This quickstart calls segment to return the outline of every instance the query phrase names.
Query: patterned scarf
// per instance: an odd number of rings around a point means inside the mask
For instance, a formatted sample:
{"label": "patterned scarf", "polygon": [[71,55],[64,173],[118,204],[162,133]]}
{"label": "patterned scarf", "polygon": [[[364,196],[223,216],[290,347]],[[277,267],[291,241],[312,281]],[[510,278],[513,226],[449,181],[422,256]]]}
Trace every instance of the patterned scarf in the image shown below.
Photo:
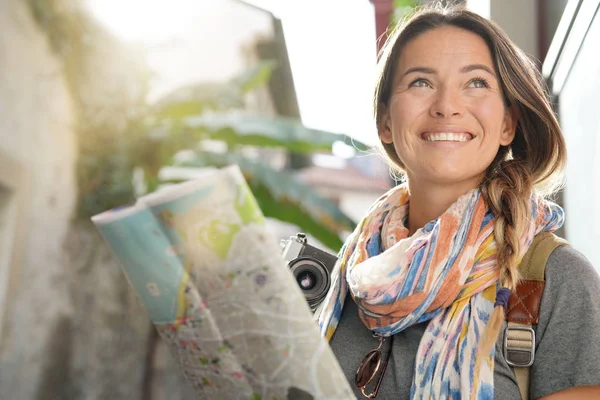
{"label": "patterned scarf", "polygon": [[[373,204],[339,253],[339,259],[332,273],[332,287],[325,300],[318,316],[321,333],[330,340],[339,322],[346,295],[349,291],[358,306],[360,318],[368,329],[379,335],[390,336],[421,322],[429,321],[416,356],[411,398],[464,398],[493,399],[494,347],[487,357],[478,357],[478,344],[491,314],[499,285],[499,274],[496,263],[496,246],[493,233],[495,219],[478,188],[460,197],[445,213],[410,236],[404,224],[408,214],[409,196],[405,184],[392,189]],[[563,211],[559,206],[534,195],[531,199],[531,215],[529,227],[521,239],[519,262],[525,254],[536,234],[542,231],[554,231],[563,224]]]}

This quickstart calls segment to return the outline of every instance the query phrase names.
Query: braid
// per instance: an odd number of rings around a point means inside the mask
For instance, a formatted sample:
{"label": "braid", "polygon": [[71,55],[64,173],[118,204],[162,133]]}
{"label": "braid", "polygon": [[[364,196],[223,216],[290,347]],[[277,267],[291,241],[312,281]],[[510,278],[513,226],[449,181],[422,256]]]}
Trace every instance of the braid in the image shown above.
{"label": "braid", "polygon": [[[516,289],[519,280],[518,259],[520,251],[520,240],[526,228],[531,206],[530,199],[532,188],[531,174],[525,165],[517,160],[512,159],[493,163],[487,173],[487,178],[482,186],[482,192],[491,210],[496,218],[494,233],[497,250],[497,262],[501,286],[512,291]],[[488,354],[497,339],[505,318],[503,306],[495,306],[481,341],[481,351]],[[501,151],[496,159],[503,158],[508,151]]]}
{"label": "braid", "polygon": [[491,210],[496,217],[494,232],[497,249],[497,262],[500,267],[501,276],[500,277],[502,286],[512,290],[516,289],[519,278],[517,261],[520,249],[520,240],[523,234],[530,211],[530,200],[532,185],[529,171],[521,162],[514,160],[507,160],[500,164],[494,173],[493,177],[483,191],[485,197]]}

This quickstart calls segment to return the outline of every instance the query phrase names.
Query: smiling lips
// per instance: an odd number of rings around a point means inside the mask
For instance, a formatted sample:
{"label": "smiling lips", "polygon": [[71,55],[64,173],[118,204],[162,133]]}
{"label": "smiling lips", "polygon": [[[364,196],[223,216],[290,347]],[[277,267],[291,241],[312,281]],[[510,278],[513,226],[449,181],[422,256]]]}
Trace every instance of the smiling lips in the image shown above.
{"label": "smiling lips", "polygon": [[467,132],[426,132],[421,135],[421,139],[431,142],[443,141],[448,142],[465,142],[469,141],[473,139],[473,135]]}

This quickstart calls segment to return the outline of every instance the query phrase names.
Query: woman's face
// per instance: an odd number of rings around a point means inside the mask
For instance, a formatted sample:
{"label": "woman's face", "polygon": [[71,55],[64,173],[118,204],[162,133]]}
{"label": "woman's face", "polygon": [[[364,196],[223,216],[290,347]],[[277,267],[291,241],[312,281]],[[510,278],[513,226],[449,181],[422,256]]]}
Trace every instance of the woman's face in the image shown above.
{"label": "woman's face", "polygon": [[499,79],[496,74],[491,54],[484,40],[479,36],[469,31],[454,27],[441,27],[426,32],[407,43],[397,61],[391,96],[388,107],[384,111],[379,130],[381,140],[385,143],[392,143],[404,166],[410,183],[449,185],[458,184],[474,188],[478,186],[487,167],[491,164],[500,146],[510,144],[514,138],[517,116],[504,105]]}

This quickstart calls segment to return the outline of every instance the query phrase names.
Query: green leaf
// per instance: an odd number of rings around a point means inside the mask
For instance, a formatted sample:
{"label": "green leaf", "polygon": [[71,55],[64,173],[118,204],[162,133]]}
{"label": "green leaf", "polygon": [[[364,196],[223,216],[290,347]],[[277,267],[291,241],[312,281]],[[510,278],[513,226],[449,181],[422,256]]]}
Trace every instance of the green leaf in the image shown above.
{"label": "green leaf", "polygon": [[264,60],[231,80],[231,84],[239,88],[242,93],[247,93],[264,85],[270,80],[272,73],[277,64],[275,60]]}
{"label": "green leaf", "polygon": [[154,113],[154,117],[158,119],[171,119],[178,120],[190,116],[197,115],[207,110],[222,110],[234,108],[241,108],[244,104],[244,94],[239,86],[228,83],[211,83],[201,82],[177,89],[160,99],[153,107]]}
{"label": "green leaf", "polygon": [[162,118],[168,118],[179,119],[184,118],[188,116],[197,115],[201,113],[208,108],[212,108],[216,107],[215,103],[209,101],[190,100],[186,101],[176,102],[164,105],[157,113],[157,117]]}
{"label": "green leaf", "polygon": [[338,208],[335,204],[319,195],[312,187],[300,181],[292,174],[288,172],[275,170],[267,165],[251,161],[237,154],[218,154],[206,152],[197,152],[196,159],[179,164],[180,166],[197,167],[204,167],[211,166],[222,167],[232,164],[237,164],[242,171],[265,216],[297,225],[302,231],[313,236],[330,249],[337,251],[343,243],[339,235],[344,231],[350,231],[354,229],[355,223]]}
{"label": "green leaf", "polygon": [[359,151],[367,150],[368,146],[345,135],[305,127],[297,119],[281,117],[269,117],[236,113],[208,113],[185,119],[183,123],[187,128],[203,130],[213,139],[223,140],[231,146],[240,145],[253,145],[263,147],[283,147],[290,151],[301,153],[311,153],[319,151],[330,151],[334,142],[340,141],[353,146]]}
{"label": "green leaf", "polygon": [[408,15],[417,7],[420,2],[419,0],[394,0],[393,6],[394,8],[391,18],[390,25],[392,26],[396,24],[396,23],[400,21]]}
{"label": "green leaf", "polygon": [[200,114],[207,110],[223,110],[235,108],[244,108],[244,94],[266,84],[269,80],[277,62],[267,60],[259,63],[253,67],[225,83],[205,82],[199,82],[176,89],[160,99],[154,107],[156,118],[181,119],[186,117]]}
{"label": "green leaf", "polygon": [[393,4],[394,8],[413,8],[417,6],[417,2],[414,0],[394,0]]}

